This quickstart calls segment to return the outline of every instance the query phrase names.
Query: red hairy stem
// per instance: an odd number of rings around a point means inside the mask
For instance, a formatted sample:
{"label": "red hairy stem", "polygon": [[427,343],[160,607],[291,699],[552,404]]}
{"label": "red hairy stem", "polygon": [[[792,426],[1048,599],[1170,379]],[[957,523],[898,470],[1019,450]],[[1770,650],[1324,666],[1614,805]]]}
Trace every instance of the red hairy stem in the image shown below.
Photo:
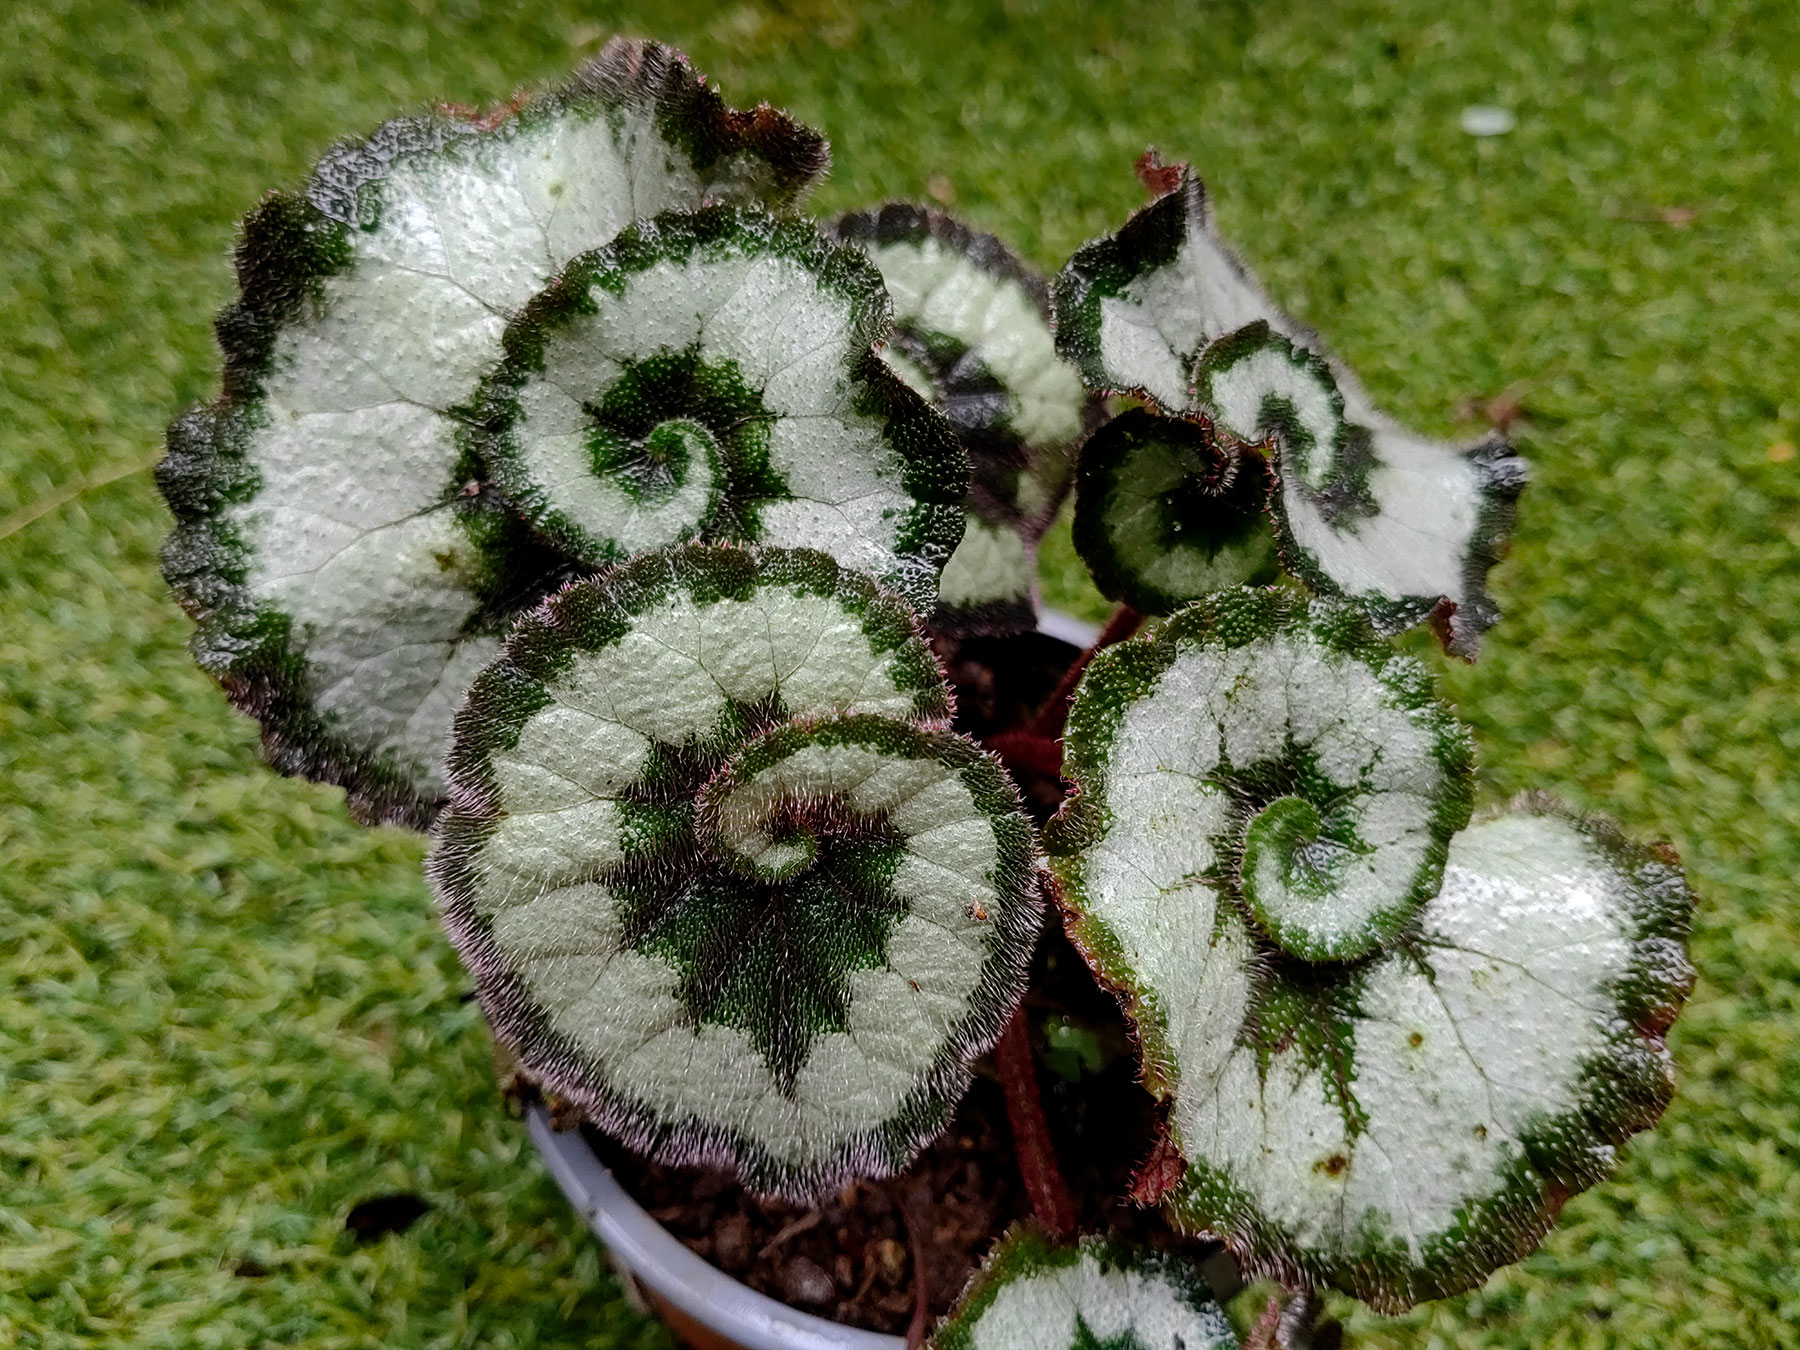
{"label": "red hairy stem", "polygon": [[1276,1337],[1281,1314],[1281,1304],[1279,1298],[1271,1297],[1244,1342],[1244,1350],[1280,1350]]}
{"label": "red hairy stem", "polygon": [[1039,735],[1029,730],[1016,730],[999,733],[986,739],[985,746],[1000,758],[1008,767],[1028,770],[1049,775],[1060,775],[1063,762],[1062,747],[1055,738]]}
{"label": "red hairy stem", "polygon": [[1143,616],[1129,605],[1120,604],[1114,612],[1092,646],[1083,651],[1070,666],[1030,727],[1030,732],[1036,736],[1053,739],[1060,737],[1076,687],[1089,664],[1097,653],[1132,636],[1143,622]]}
{"label": "red hairy stem", "polygon": [[1058,1163],[1044,1110],[1024,1009],[1017,1009],[995,1048],[994,1057],[1004,1096],[1021,1177],[1039,1224],[1054,1241],[1073,1238],[1077,1228],[1074,1204]]}
{"label": "red hairy stem", "polygon": [[922,1271],[915,1281],[915,1302],[905,1335],[905,1344],[908,1350],[922,1350],[929,1318],[929,1308],[927,1288]]}
{"label": "red hairy stem", "polygon": [[906,1350],[922,1350],[929,1318],[930,1298],[926,1271],[925,1252],[918,1224],[913,1212],[912,1193],[904,1193],[896,1198],[907,1238],[914,1281],[914,1306],[905,1335]]}

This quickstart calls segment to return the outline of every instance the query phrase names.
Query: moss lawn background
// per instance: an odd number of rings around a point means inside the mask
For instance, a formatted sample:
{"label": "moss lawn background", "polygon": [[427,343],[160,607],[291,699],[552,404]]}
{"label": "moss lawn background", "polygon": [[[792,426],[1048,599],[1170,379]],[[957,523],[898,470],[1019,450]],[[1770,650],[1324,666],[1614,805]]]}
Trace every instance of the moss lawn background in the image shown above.
{"label": "moss lawn background", "polygon": [[[1536,475],[1498,591],[1509,612],[1473,669],[1431,658],[1480,736],[1488,800],[1541,786],[1677,843],[1702,897],[1694,946],[1702,981],[1672,1040],[1682,1086],[1661,1129],[1633,1144],[1615,1181],[1574,1201],[1543,1250],[1473,1293],[1393,1321],[1357,1314],[1355,1343],[1378,1347],[1777,1346],[1800,1320],[1800,699],[1800,311],[1800,10],[1786,0],[1212,0],[1131,4],[575,2],[11,0],[0,45],[0,1347],[666,1347],[665,1333],[637,1319],[494,1094],[481,1022],[429,907],[415,837],[353,827],[336,792],[274,777],[259,764],[254,732],[185,656],[188,628],[156,573],[167,517],[148,474],[170,416],[217,387],[209,318],[234,290],[227,257],[236,218],[271,186],[297,183],[330,142],[432,98],[481,103],[559,76],[617,31],[681,45],[735,102],[777,101],[832,137],[836,169],[813,203],[822,214],[891,197],[938,198],[1048,269],[1142,202],[1130,161],[1149,143],[1195,162],[1216,193],[1222,222],[1279,298],[1323,331],[1395,414],[1440,433],[1473,433],[1477,404],[1504,396]],[[352,1204],[388,1190],[418,1193],[432,1208],[407,1231],[359,1246],[343,1226]],[[1093,614],[1064,537],[1045,559],[1050,597]],[[1508,107],[1517,129],[1480,141],[1459,128],[1464,107]]]}

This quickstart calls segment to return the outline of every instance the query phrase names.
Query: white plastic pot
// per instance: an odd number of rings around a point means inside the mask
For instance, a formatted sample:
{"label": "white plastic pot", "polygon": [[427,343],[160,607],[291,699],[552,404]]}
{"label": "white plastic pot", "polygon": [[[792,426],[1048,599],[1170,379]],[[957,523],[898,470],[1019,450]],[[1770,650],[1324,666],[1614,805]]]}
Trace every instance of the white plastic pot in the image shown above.
{"label": "white plastic pot", "polygon": [[734,1346],[749,1350],[904,1350],[903,1338],[854,1328],[800,1311],[757,1292],[702,1260],[660,1225],[622,1188],[578,1130],[555,1132],[543,1107],[533,1104],[526,1117],[530,1136],[563,1194],[611,1254],[616,1265],[680,1337],[696,1350],[721,1350]]}
{"label": "white plastic pot", "polygon": [[1080,649],[1088,648],[1098,639],[1101,630],[1096,625],[1056,611],[1044,609],[1038,612],[1038,632],[1060,640]]}

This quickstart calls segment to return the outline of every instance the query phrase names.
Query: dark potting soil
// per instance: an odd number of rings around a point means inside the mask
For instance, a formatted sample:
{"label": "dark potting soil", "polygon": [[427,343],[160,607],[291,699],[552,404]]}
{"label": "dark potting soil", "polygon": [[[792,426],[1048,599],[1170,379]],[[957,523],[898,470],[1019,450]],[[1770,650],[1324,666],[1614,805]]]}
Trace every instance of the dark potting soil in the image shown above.
{"label": "dark potting soil", "polygon": [[[1019,1173],[1001,1090],[985,1057],[949,1129],[900,1176],[876,1182],[855,1182],[813,1209],[752,1195],[721,1169],[663,1166],[645,1161],[584,1125],[587,1140],[641,1206],[697,1255],[770,1297],[853,1326],[902,1335],[913,1313],[916,1239],[932,1319],[948,1311],[998,1236],[1032,1212]],[[1177,1244],[1153,1212],[1134,1206],[1127,1197],[1133,1172],[1155,1144],[1155,1105],[1138,1082],[1124,1024],[1111,997],[1095,987],[1078,955],[1053,927],[1040,943],[1027,1009],[1047,1117],[1084,1231],[1110,1230],[1164,1246]],[[1072,1028],[1088,1057],[1060,1048]]]}
{"label": "dark potting soil", "polygon": [[[1028,725],[1080,652],[1075,646],[1039,632],[1002,638],[934,639],[934,646],[957,697],[953,729],[980,741]],[[1061,778],[1011,763],[1007,766],[1019,789],[1026,810],[1040,826],[1055,812],[1064,795]]]}
{"label": "dark potting soil", "polygon": [[858,1327],[899,1334],[907,1330],[915,1299],[914,1250],[908,1228],[916,1235],[933,1316],[946,1312],[995,1237],[1030,1211],[1011,1154],[1002,1096],[994,1082],[977,1080],[950,1129],[901,1178],[851,1184],[816,1209],[756,1198],[718,1170],[662,1167],[644,1162],[588,1134],[623,1184],[655,1219],[698,1255],[762,1293],[799,1308]]}
{"label": "dark potting soil", "polygon": [[[667,1167],[644,1161],[586,1126],[585,1136],[625,1187],[654,1218],[699,1256],[766,1295],[813,1313],[866,1329],[902,1335],[914,1312],[916,1260],[923,1268],[931,1317],[947,1313],[997,1238],[1012,1224],[1031,1215],[992,1061],[985,1058],[948,1131],[897,1178],[853,1183],[814,1209],[753,1196],[720,1169]],[[1084,1232],[1107,1229],[1164,1246],[1181,1245],[1154,1214],[1127,1199],[1134,1170],[1152,1151],[1157,1133],[1156,1106],[1138,1082],[1129,1033],[1113,997],[1100,989],[1052,915],[1038,946],[1026,1008],[1044,1107]],[[957,729],[980,739],[1024,725],[1052,691],[1077,648],[1033,633],[1018,638],[939,641],[938,650],[958,694]],[[1028,809],[1040,822],[1053,812],[1062,795],[1060,779],[1014,770]]]}

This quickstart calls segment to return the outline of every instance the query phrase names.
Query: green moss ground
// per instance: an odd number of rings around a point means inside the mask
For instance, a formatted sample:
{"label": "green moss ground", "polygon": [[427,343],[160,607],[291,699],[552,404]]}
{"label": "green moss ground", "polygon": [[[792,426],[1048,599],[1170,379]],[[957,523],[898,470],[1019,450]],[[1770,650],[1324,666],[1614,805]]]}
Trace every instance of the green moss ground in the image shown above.
{"label": "green moss ground", "polygon": [[[225,259],[234,220],[266,187],[295,181],[330,140],[432,96],[479,102],[558,74],[612,31],[648,32],[685,46],[736,100],[776,99],[832,135],[838,163],[822,211],[936,189],[1047,266],[1140,202],[1128,163],[1147,141],[1195,160],[1217,191],[1223,221],[1280,296],[1331,336],[1396,413],[1449,432],[1464,398],[1519,392],[1537,478],[1498,590],[1511,611],[1477,668],[1449,670],[1446,683],[1480,731],[1489,796],[1540,785],[1677,841],[1704,898],[1694,947],[1704,979],[1673,1040],[1682,1090],[1662,1129],[1633,1146],[1616,1181],[1573,1202],[1546,1248],[1475,1293],[1391,1322],[1359,1315],[1363,1343],[1387,1346],[1775,1346],[1800,1318],[1800,955],[1793,892],[1800,861],[1800,514],[1800,395],[1794,259],[1800,255],[1800,12],[1784,1],[1423,0],[1048,6],[635,3],[614,9],[387,0],[191,4],[42,0],[8,6],[0,60],[0,1303],[0,1346],[601,1346],[664,1343],[624,1307],[598,1256],[493,1099],[480,1024],[429,911],[414,838],[350,826],[337,793],[275,778],[259,765],[253,732],[184,656],[186,629],[154,568],[167,517],[146,474],[168,417],[217,381],[208,321],[232,287]],[[417,1190],[435,1207],[407,1233],[357,1248],[341,1227],[351,1203],[380,1190]],[[1478,142],[1458,129],[1459,110],[1479,102],[1517,110],[1513,134]],[[1048,550],[1054,594],[1079,607],[1065,545]]]}

